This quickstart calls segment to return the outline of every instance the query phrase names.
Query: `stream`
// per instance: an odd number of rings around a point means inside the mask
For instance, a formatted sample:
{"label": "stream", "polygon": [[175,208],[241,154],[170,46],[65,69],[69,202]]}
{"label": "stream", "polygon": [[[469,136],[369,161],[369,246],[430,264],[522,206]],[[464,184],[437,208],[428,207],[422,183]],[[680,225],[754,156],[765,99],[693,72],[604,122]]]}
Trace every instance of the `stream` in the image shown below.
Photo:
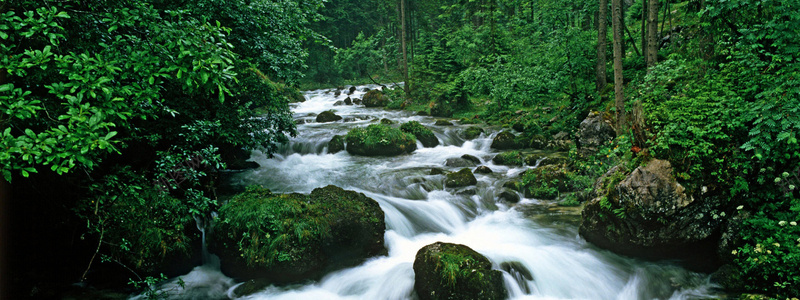
{"label": "stream", "polygon": [[[530,167],[512,167],[496,165],[490,161],[497,152],[489,148],[496,130],[485,128],[486,134],[467,142],[458,134],[468,125],[434,126],[436,118],[418,115],[407,111],[389,111],[355,105],[333,105],[347,97],[362,98],[365,88],[377,88],[372,85],[359,87],[353,95],[334,96],[333,90],[318,90],[305,92],[306,102],[292,104],[293,116],[298,122],[298,135],[270,158],[260,151],[254,151],[251,159],[262,166],[232,175],[230,185],[239,188],[250,185],[261,185],[277,193],[297,192],[308,193],[316,188],[333,185],[363,193],[377,201],[384,212],[386,224],[385,243],[389,255],[369,259],[360,265],[331,273],[318,281],[288,286],[271,286],[260,292],[239,299],[415,299],[413,262],[417,251],[424,246],[439,241],[466,245],[489,258],[497,270],[503,262],[513,262],[530,271],[531,279],[516,272],[504,272],[505,284],[511,299],[704,299],[719,296],[708,275],[689,271],[672,262],[650,262],[620,256],[591,245],[578,235],[580,208],[562,208],[549,201],[525,198],[515,205],[498,200],[506,181]],[[357,157],[344,152],[328,154],[327,144],[333,135],[344,135],[352,128],[377,123],[383,117],[399,123],[417,121],[432,129],[441,143],[432,149],[419,146],[413,153],[395,157]],[[213,261],[180,278],[185,285],[173,298],[178,299],[225,299],[231,296],[235,282],[218,271]],[[494,170],[492,174],[475,174],[479,184],[463,188],[444,187],[444,175],[429,175],[432,167],[454,172],[459,169],[444,166],[445,159],[459,157],[466,154],[480,158],[482,164]],[[333,110],[345,119],[330,123],[315,123],[315,115],[326,110]],[[161,286],[167,290],[174,281]]]}

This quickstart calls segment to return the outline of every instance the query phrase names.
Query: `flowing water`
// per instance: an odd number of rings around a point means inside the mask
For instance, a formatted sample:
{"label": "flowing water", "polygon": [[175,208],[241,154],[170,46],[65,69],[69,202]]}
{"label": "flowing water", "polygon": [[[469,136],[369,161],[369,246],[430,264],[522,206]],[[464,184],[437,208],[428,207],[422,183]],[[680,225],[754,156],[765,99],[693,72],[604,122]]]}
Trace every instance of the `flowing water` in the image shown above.
{"label": "flowing water", "polygon": [[[491,260],[495,268],[512,265],[516,268],[504,268],[505,284],[511,299],[699,299],[714,297],[715,289],[706,275],[690,272],[674,264],[647,262],[619,256],[590,245],[577,234],[579,214],[576,210],[556,209],[551,202],[523,198],[521,202],[513,205],[498,200],[503,183],[526,169],[494,165],[490,159],[497,153],[490,149],[492,130],[474,140],[466,141],[458,135],[465,126],[434,126],[435,119],[401,111],[388,111],[360,106],[333,105],[349,95],[335,96],[329,89],[306,92],[307,102],[293,104],[294,117],[298,122],[299,135],[271,158],[258,151],[251,157],[262,167],[233,175],[231,184],[240,187],[257,184],[278,192],[307,192],[330,184],[364,193],[378,202],[385,213],[386,223],[385,244],[389,255],[370,259],[358,266],[334,272],[315,282],[290,286],[271,286],[260,292],[240,299],[414,299],[414,272],[412,266],[416,252],[425,245],[440,241],[467,245]],[[396,157],[356,157],[344,152],[329,155],[326,145],[333,135],[345,135],[349,129],[376,123],[383,117],[399,123],[415,120],[433,129],[442,144],[434,148],[423,148],[420,143],[414,153]],[[233,280],[222,275],[213,262],[181,277],[187,287],[174,298],[193,299],[232,297]],[[445,160],[466,154],[476,156],[495,173],[474,175],[479,179],[476,186],[461,188],[444,187],[444,175],[428,175],[433,167],[452,171],[458,169],[444,166]],[[345,119],[332,123],[315,123],[315,115],[326,110],[333,110]],[[365,87],[372,88],[376,86],[361,86],[350,98],[361,98]]]}

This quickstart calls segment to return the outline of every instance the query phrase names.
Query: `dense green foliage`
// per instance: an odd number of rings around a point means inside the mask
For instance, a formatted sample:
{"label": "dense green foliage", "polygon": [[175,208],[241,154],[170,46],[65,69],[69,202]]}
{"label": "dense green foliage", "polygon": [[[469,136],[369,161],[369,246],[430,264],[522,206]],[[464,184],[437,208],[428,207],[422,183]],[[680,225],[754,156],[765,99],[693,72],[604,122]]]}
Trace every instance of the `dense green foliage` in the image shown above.
{"label": "dense green foliage", "polygon": [[[4,180],[15,186],[41,183],[37,176],[61,175],[58,179],[75,184],[77,199],[65,199],[64,206],[83,220],[103,259],[123,264],[133,271],[153,271],[159,262],[173,255],[186,254],[199,232],[194,227],[194,217],[203,218],[216,208],[215,175],[241,149],[262,148],[270,154],[295,131],[286,96],[297,96],[290,84],[298,82],[308,52],[302,48],[303,41],[314,36],[308,27],[322,1],[236,1],[214,0],[185,3],[157,1],[70,1],[48,2],[16,0],[0,2],[0,150],[0,170]],[[49,191],[47,195],[58,195],[59,191]],[[289,86],[271,80],[287,81]]]}

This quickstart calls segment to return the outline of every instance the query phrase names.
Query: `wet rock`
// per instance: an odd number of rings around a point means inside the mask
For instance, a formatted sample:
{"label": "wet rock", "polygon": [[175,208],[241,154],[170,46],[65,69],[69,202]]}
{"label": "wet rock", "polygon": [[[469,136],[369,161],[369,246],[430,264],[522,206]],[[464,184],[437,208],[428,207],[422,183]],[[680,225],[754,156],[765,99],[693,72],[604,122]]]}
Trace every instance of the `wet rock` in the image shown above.
{"label": "wet rock", "polygon": [[496,135],[492,142],[491,147],[492,148],[500,150],[508,150],[519,149],[523,147],[516,141],[516,136],[512,133],[508,131],[502,131]]}
{"label": "wet rock", "polygon": [[345,105],[353,105],[353,101],[352,100],[350,97],[348,97],[343,101]]}
{"label": "wet rock", "polygon": [[396,124],[395,123],[395,122],[389,119],[385,118],[384,118],[380,120],[380,123],[386,125]]}
{"label": "wet rock", "polygon": [[379,124],[372,124],[365,128],[356,128],[350,131],[345,137],[347,145],[346,149],[351,155],[374,156],[392,156],[410,153],[416,150],[416,140],[413,135],[403,132],[398,129]]}
{"label": "wet rock", "polygon": [[450,158],[446,159],[444,165],[448,167],[454,168],[465,167],[475,167],[477,164],[470,160],[465,159],[461,157],[453,157],[455,158]]}
{"label": "wet rock", "polygon": [[360,98],[356,98],[352,100],[354,105],[360,105],[362,104],[362,100]]}
{"label": "wet rock", "polygon": [[485,166],[484,166],[478,166],[474,171],[474,173],[481,174],[490,174],[494,172],[489,167]]}
{"label": "wet rock", "polygon": [[522,154],[518,151],[510,151],[504,152],[498,154],[494,157],[492,161],[496,164],[500,165],[513,166],[522,166],[524,162]]}
{"label": "wet rock", "polygon": [[500,264],[500,268],[508,273],[513,277],[520,287],[525,294],[530,294],[531,291],[528,282],[534,280],[533,276],[530,270],[521,263],[516,261],[510,262],[504,262]]}
{"label": "wet rock", "polygon": [[429,174],[432,175],[440,175],[445,174],[445,171],[443,169],[439,168],[432,168]]}
{"label": "wet rock", "polygon": [[434,124],[434,125],[439,126],[452,126],[455,125],[451,122],[446,120],[437,120]]}
{"label": "wet rock", "polygon": [[461,158],[462,158],[472,162],[476,164],[480,164],[481,162],[481,160],[479,158],[472,155],[466,154],[462,155]]}
{"label": "wet rock", "polygon": [[367,107],[384,107],[389,104],[390,100],[380,91],[376,90],[372,90],[368,92],[363,96],[362,103]]}
{"label": "wet rock", "polygon": [[417,115],[422,116],[428,116],[429,114],[428,112],[424,110],[421,110],[417,112]]}
{"label": "wet rock", "polygon": [[468,168],[464,168],[456,172],[449,173],[446,175],[445,184],[448,187],[460,187],[472,185],[477,185],[477,180],[472,172]]}
{"label": "wet rock", "polygon": [[337,90],[334,92],[334,96],[338,97],[339,96],[341,95],[341,90]]}
{"label": "wet rock", "polygon": [[579,137],[579,143],[581,148],[587,147],[590,148],[594,148],[598,147],[614,138],[616,134],[609,120],[605,120],[599,112],[590,112],[589,114],[580,124],[578,135]]}
{"label": "wet rock", "polygon": [[416,121],[411,121],[401,125],[400,129],[401,131],[413,134],[423,145],[425,147],[435,147],[439,145],[439,140],[430,129],[422,125]]}
{"label": "wet rock", "polygon": [[342,120],[342,117],[338,115],[331,111],[325,111],[316,116],[316,122],[321,123],[332,122]]}
{"label": "wet rock", "polygon": [[344,137],[340,135],[334,135],[330,141],[328,145],[328,153],[334,154],[339,152],[345,149],[344,141]]}
{"label": "wet rock", "polygon": [[253,161],[248,161],[251,156],[251,152],[238,147],[229,146],[225,146],[220,148],[221,156],[222,160],[226,163],[227,169],[232,170],[239,170],[252,169],[260,167],[260,165]]}
{"label": "wet rock", "polygon": [[481,128],[476,126],[471,126],[461,131],[461,136],[467,140],[471,140],[476,138],[480,136],[485,131]]}
{"label": "wet rock", "polygon": [[224,273],[239,280],[265,279],[273,283],[286,283],[318,278],[329,271],[358,264],[373,256],[386,254],[383,239],[385,228],[384,215],[377,202],[361,193],[346,190],[333,186],[314,189],[310,194],[273,194],[264,188],[249,188],[246,192],[236,195],[219,210],[219,221],[214,224],[214,234],[209,237],[209,249],[221,258],[221,268]]}
{"label": "wet rock", "polygon": [[345,102],[341,100],[337,101],[332,105],[336,106],[340,106],[345,105]]}
{"label": "wet rock", "polygon": [[356,91],[356,87],[355,86],[351,86],[348,90],[348,95],[351,95]]}
{"label": "wet rock", "polygon": [[465,245],[438,242],[424,247],[417,252],[413,267],[415,275],[415,290],[420,300],[439,299],[463,300],[504,299],[508,296],[504,286],[502,272],[491,269],[492,263],[484,256]]}
{"label": "wet rock", "polygon": [[681,185],[674,179],[670,162],[661,160],[651,160],[644,166],[640,166],[621,180],[619,174],[607,180],[605,196],[596,198],[587,203],[582,213],[580,233],[587,240],[599,246],[622,254],[647,258],[660,259],[666,258],[692,261],[686,266],[698,270],[706,270],[717,267],[717,250],[719,246],[719,231],[725,216],[722,197],[695,195],[689,195]]}
{"label": "wet rock", "polygon": [[540,154],[529,154],[524,157],[524,163],[527,165],[532,166],[536,166],[539,161],[542,157],[542,155]]}
{"label": "wet rock", "polygon": [[517,193],[506,190],[502,192],[501,192],[499,196],[498,197],[499,199],[510,203],[516,203],[520,201],[520,197]]}

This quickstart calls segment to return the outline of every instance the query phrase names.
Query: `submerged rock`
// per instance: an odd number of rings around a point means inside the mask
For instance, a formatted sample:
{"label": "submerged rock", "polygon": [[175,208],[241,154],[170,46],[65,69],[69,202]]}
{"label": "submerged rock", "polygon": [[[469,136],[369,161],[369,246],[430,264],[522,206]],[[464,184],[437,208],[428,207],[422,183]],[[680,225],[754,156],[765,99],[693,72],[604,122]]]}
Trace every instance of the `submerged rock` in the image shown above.
{"label": "submerged rock", "polygon": [[439,145],[439,140],[430,129],[424,126],[416,121],[411,121],[401,125],[400,129],[404,132],[411,133],[422,143],[424,147],[435,147]]}
{"label": "submerged rock", "polygon": [[445,184],[448,187],[460,187],[472,185],[477,185],[477,180],[472,172],[468,168],[464,168],[456,172],[449,173],[446,175]]}
{"label": "submerged rock", "polygon": [[507,295],[503,280],[503,272],[491,269],[492,263],[484,256],[465,245],[437,242],[422,248],[417,252],[413,267],[415,275],[415,283],[414,287],[420,300],[437,299],[465,300],[488,299],[505,299]]}
{"label": "submerged rock", "polygon": [[662,160],[651,160],[644,166],[639,167],[629,174],[618,172],[605,180],[605,193],[595,191],[594,195],[602,195],[587,203],[583,211],[580,232],[587,240],[599,246],[622,254],[655,259],[671,258],[676,259],[695,259],[689,267],[699,270],[716,267],[716,251],[718,244],[720,228],[725,216],[723,201],[718,197],[710,197],[696,198],[686,193],[685,189],[674,179],[670,162]]}
{"label": "submerged rock", "polygon": [[215,222],[209,242],[209,250],[220,256],[222,272],[239,280],[264,279],[272,283],[286,283],[318,278],[329,271],[357,264],[372,256],[387,254],[383,240],[385,228],[384,215],[377,202],[361,193],[346,190],[333,186],[314,189],[310,194],[272,194],[269,190],[252,186],[245,192],[235,196],[219,210],[219,219]]}
{"label": "submerged rock", "polygon": [[331,111],[322,111],[316,118],[316,122],[321,123],[332,122],[342,120],[342,117],[338,115]]}
{"label": "submerged rock", "polygon": [[404,154],[412,152],[416,150],[416,140],[413,135],[401,131],[395,128],[380,124],[374,124],[364,128],[356,128],[350,131],[345,137],[347,144],[346,149],[351,155],[374,156],[392,156]]}

